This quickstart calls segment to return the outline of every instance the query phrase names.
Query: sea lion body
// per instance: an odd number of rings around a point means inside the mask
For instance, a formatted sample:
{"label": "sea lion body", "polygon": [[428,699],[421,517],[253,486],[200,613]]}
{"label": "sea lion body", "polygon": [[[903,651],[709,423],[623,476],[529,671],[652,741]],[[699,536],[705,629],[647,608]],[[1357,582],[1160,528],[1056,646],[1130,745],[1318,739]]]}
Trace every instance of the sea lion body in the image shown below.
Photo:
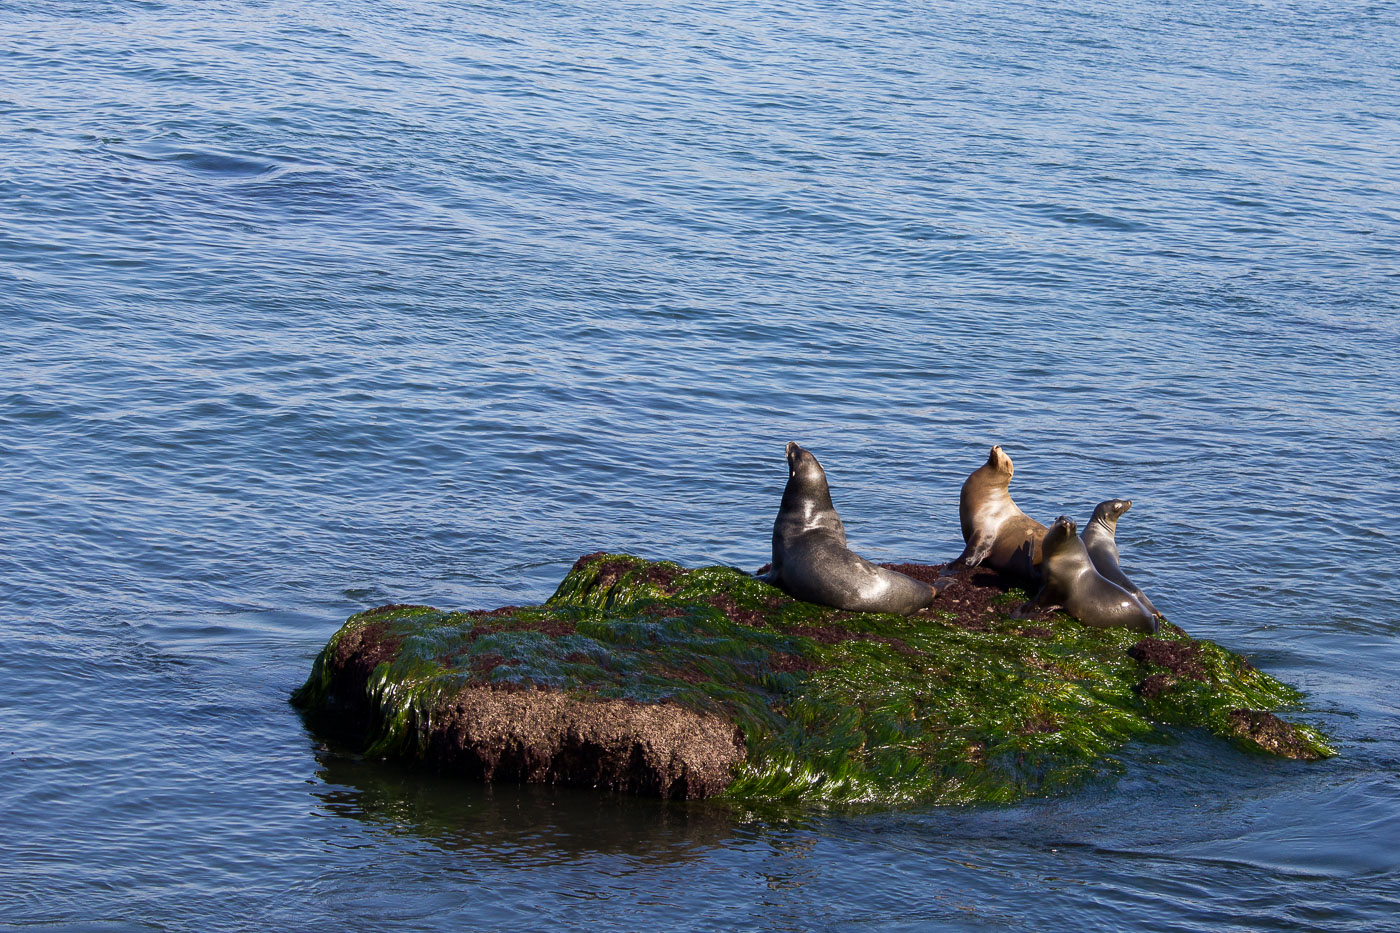
{"label": "sea lion body", "polygon": [[1085,625],[1099,628],[1122,627],[1151,634],[1158,630],[1157,619],[1127,590],[1102,575],[1096,570],[1072,520],[1061,515],[1048,530],[1042,544],[1042,588],[1029,604],[1041,608],[1058,605]]}
{"label": "sea lion body", "polygon": [[960,521],[966,548],[954,563],[963,566],[977,566],[984,563],[996,570],[1034,581],[1040,580],[1041,545],[1047,527],[1026,515],[1014,502],[1009,493],[1009,483],[1014,473],[1014,464],[998,444],[991,448],[987,462],[972,473],[964,483],[960,495]]}
{"label": "sea lion body", "polygon": [[1081,534],[1081,538],[1096,570],[1103,576],[1131,593],[1153,616],[1162,616],[1142,590],[1131,582],[1120,567],[1118,550],[1115,538],[1117,521],[1132,507],[1132,501],[1115,499],[1099,503]]}
{"label": "sea lion body", "polygon": [[762,578],[798,599],[851,611],[908,614],[931,605],[936,592],[933,587],[900,573],[876,566],[848,549],[843,525],[833,506],[825,474],[815,456],[792,441],[786,446],[790,474],[773,529],[771,570]]}

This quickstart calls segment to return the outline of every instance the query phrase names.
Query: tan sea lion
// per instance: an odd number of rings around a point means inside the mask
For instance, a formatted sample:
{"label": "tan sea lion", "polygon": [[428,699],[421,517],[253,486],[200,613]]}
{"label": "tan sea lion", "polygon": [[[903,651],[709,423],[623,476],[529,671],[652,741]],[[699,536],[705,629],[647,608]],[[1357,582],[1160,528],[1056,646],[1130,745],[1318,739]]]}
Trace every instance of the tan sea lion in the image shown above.
{"label": "tan sea lion", "polygon": [[762,578],[796,598],[849,611],[909,614],[930,605],[936,594],[934,587],[897,572],[876,566],[848,549],[843,525],[832,504],[824,471],[813,454],[790,441],[786,447],[789,475],[773,530],[771,570]]}
{"label": "tan sea lion", "polygon": [[1099,503],[1095,508],[1092,516],[1082,532],[1081,536],[1095,569],[1106,578],[1127,590],[1154,616],[1162,616],[1142,590],[1133,584],[1121,570],[1115,537],[1117,521],[1133,506],[1131,500],[1114,499]]}
{"label": "tan sea lion", "polygon": [[991,447],[987,462],[972,473],[962,486],[960,498],[960,520],[966,547],[953,565],[973,567],[983,563],[999,571],[1038,582],[1041,559],[1041,542],[1046,533],[1046,526],[1029,517],[1016,506],[1009,493],[1009,484],[1015,470],[1010,458],[999,445]]}
{"label": "tan sea lion", "polygon": [[1127,590],[1103,576],[1095,569],[1085,545],[1078,535],[1076,523],[1062,515],[1049,528],[1042,542],[1042,589],[1023,608],[1047,609],[1058,606],[1087,626],[1100,628],[1121,627],[1149,633],[1156,633],[1158,620]]}

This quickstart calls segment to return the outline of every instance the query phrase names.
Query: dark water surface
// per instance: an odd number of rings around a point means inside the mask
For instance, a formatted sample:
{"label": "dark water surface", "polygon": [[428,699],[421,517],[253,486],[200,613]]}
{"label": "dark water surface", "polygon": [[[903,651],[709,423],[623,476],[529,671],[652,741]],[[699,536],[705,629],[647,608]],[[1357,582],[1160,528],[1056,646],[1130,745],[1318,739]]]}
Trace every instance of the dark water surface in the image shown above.
{"label": "dark water surface", "polygon": [[[0,927],[105,930],[565,929],[1400,930],[1400,596],[1400,362],[1400,11],[1394,3],[745,3],[99,2],[0,3]],[[1311,717],[1338,738],[1342,756],[1316,766],[1263,760],[1190,732],[1130,751],[1121,778],[1012,808],[775,812],[458,783],[328,753],[285,703],[324,641],[350,612],[392,600],[478,608],[545,598],[576,556],[600,548],[754,568],[765,561],[790,438],[821,456],[854,545],[872,559],[942,561],[958,553],[958,483],[1000,441],[1017,461],[1017,501],[1045,521],[1118,495],[1137,503],[1119,530],[1125,565],[1171,619],[1310,691]]]}

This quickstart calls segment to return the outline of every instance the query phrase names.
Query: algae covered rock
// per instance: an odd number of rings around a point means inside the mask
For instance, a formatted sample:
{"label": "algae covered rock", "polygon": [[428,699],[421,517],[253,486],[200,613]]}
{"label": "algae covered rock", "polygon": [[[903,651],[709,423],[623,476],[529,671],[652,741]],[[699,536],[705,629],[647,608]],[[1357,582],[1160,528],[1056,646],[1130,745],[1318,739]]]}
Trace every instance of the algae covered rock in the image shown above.
{"label": "algae covered rock", "polygon": [[[352,616],[319,654],[308,682],[292,697],[314,727],[356,744],[368,754],[399,757],[479,779],[554,782],[679,798],[712,796],[838,802],[1004,802],[1067,788],[1115,767],[1115,751],[1165,724],[1200,727],[1256,751],[1306,760],[1334,754],[1319,731],[1280,719],[1271,711],[1296,706],[1301,695],[1227,650],[1167,625],[1159,636],[1087,628],[1064,616],[1013,621],[1005,613],[1020,600],[987,571],[966,571],[929,609],[911,617],[838,611],[795,600],[744,572],[727,566],[694,569],[622,555],[594,554],[581,558],[545,605],[450,613],[423,606],[386,606]],[[900,571],[931,580],[940,568],[902,565]]]}

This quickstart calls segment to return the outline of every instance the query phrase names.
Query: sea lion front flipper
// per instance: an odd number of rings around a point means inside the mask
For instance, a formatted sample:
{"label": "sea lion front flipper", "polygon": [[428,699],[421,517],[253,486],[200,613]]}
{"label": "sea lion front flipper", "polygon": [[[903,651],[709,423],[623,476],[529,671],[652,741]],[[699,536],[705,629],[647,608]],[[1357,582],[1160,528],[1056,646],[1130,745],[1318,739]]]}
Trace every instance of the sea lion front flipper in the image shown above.
{"label": "sea lion front flipper", "polygon": [[1055,601],[1048,591],[1048,587],[1042,586],[1038,593],[1015,609],[1011,614],[1011,618],[1023,619],[1028,618],[1038,612],[1061,610],[1063,606]]}
{"label": "sea lion front flipper", "polygon": [[983,532],[976,532],[968,541],[963,553],[951,563],[955,566],[976,567],[989,556],[996,542],[996,535]]}

